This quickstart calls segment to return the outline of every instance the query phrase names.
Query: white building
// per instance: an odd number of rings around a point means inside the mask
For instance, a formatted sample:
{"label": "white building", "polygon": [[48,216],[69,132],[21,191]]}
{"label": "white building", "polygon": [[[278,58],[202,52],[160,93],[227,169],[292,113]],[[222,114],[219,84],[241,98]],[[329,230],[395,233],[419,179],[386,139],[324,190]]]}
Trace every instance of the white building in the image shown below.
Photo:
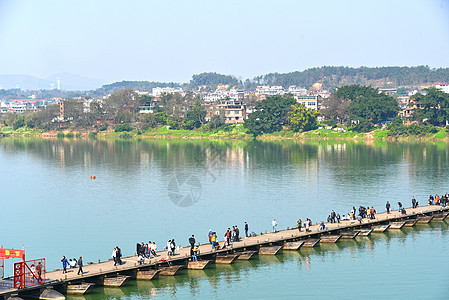
{"label": "white building", "polygon": [[313,96],[296,96],[295,98],[297,101],[297,103],[303,104],[306,108],[314,110],[319,110],[321,107],[321,103],[319,103],[319,100],[321,97],[317,95]]}
{"label": "white building", "polygon": [[446,93],[449,93],[449,84],[439,84],[435,86],[436,88],[441,90],[442,91]]}
{"label": "white building", "polygon": [[307,94],[307,89],[295,86],[296,85],[290,85],[288,89],[288,93],[290,93],[294,95],[295,96],[306,96]]}
{"label": "white building", "polygon": [[156,97],[160,97],[163,93],[171,94],[175,93],[179,93],[183,94],[184,93],[181,87],[174,88],[166,87],[164,88],[158,87],[152,89],[152,96]]}
{"label": "white building", "polygon": [[257,93],[261,95],[270,96],[282,95],[286,93],[285,92],[282,86],[257,86],[256,90],[256,94]]}

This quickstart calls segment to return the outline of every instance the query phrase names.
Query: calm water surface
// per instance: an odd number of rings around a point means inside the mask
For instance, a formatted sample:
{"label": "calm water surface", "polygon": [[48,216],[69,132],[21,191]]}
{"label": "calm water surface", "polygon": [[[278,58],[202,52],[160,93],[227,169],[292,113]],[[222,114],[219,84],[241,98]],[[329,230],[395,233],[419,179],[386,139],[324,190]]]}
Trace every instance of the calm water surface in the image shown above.
{"label": "calm water surface", "polygon": [[[354,206],[371,205],[382,211],[387,200],[393,203],[400,201],[408,206],[413,195],[423,204],[430,194],[449,192],[449,148],[445,143],[426,143],[418,144],[384,143],[364,144],[351,142],[331,143],[193,141],[180,140],[110,141],[17,139],[0,138],[0,177],[2,196],[0,245],[13,248],[25,247],[27,258],[47,258],[47,269],[60,268],[60,256],[74,257],[83,256],[85,261],[108,260],[114,246],[120,245],[125,255],[132,255],[136,242],[155,240],[161,249],[171,238],[186,246],[189,235],[194,234],[199,242],[206,242],[209,229],[214,229],[221,238],[226,228],[247,221],[251,230],[259,233],[270,229],[271,219],[276,218],[280,228],[295,226],[296,219],[310,217],[315,223],[324,220],[332,209],[344,214]],[[449,299],[448,226],[446,221],[408,228],[318,247],[314,249],[289,252],[273,257],[263,257],[229,266],[216,266],[204,271],[185,271],[179,276],[149,282],[133,281],[123,289],[96,288],[86,299],[212,298],[317,298],[328,299],[348,297],[416,299]],[[8,261],[5,267],[6,275],[12,276],[12,262]]]}

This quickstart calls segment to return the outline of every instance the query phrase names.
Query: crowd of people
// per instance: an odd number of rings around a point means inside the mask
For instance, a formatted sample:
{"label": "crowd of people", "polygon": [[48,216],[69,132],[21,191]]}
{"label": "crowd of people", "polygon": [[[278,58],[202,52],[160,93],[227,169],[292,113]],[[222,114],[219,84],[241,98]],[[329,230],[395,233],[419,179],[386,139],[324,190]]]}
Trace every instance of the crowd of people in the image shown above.
{"label": "crowd of people", "polygon": [[[67,268],[74,268],[78,267],[78,276],[81,272],[81,274],[84,274],[84,272],[82,268],[83,266],[82,257],[80,256],[78,260],[75,258],[67,260],[66,256],[63,256],[61,260],[63,268],[62,274],[69,272],[67,270]],[[32,265],[32,269],[34,266],[35,265]],[[38,269],[37,267],[36,270]]]}
{"label": "crowd of people", "polygon": [[[327,223],[339,223],[342,221],[358,221],[361,223],[363,219],[376,219],[377,212],[373,206],[360,206],[357,210],[354,205],[350,212],[341,216],[333,210],[328,216]],[[240,241],[240,231],[237,225],[233,225],[231,230],[229,226],[224,235],[224,243],[221,249],[218,240],[217,233],[209,229],[208,240],[214,250],[225,249],[234,243]],[[157,257],[157,246],[155,242],[150,241],[146,244],[142,243],[137,243],[136,250],[138,257],[138,263],[143,264],[146,258]],[[64,256],[61,260],[63,267],[63,273],[67,273],[67,268],[79,268],[78,274],[83,274],[82,265],[83,267],[82,258],[69,260]],[[430,195],[428,201],[428,205],[442,205],[444,208],[449,202],[449,195],[447,192],[444,196]],[[190,253],[193,261],[197,260],[200,251],[194,235],[188,239],[190,246]],[[311,232],[311,227],[313,224],[309,217],[303,222],[300,218],[297,222],[297,228],[301,233],[303,228],[307,232]],[[121,250],[118,246],[113,249],[112,256],[114,262],[114,266],[123,264],[121,259],[122,255]],[[163,250],[167,250],[167,255],[170,256],[176,255],[176,244],[174,239],[167,241],[167,247]],[[255,232],[249,233],[248,223],[244,222],[245,237],[255,236]],[[401,202],[397,202],[398,210],[401,214],[406,215],[407,213]],[[385,206],[387,215],[394,210],[388,200]],[[273,232],[277,232],[278,223],[274,218],[271,223]],[[417,208],[420,204],[413,195],[411,202],[413,208]],[[327,230],[324,221],[320,222],[319,230]],[[178,249],[182,248],[179,245]]]}

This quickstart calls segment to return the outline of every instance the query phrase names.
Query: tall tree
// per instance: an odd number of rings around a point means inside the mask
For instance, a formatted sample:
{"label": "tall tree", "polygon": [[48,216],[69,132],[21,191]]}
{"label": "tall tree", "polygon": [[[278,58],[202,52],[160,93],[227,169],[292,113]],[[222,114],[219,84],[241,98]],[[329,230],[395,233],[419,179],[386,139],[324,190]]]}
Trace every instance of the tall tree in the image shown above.
{"label": "tall tree", "polygon": [[199,128],[200,127],[205,123],[206,111],[203,107],[202,109],[201,103],[199,101],[195,101],[195,103],[193,107],[190,111],[188,111],[185,118],[185,122],[187,129]]}
{"label": "tall tree", "polygon": [[248,133],[253,134],[254,138],[264,133],[270,133],[281,130],[283,125],[288,124],[288,112],[291,108],[292,105],[296,103],[295,99],[289,95],[283,97],[279,96],[272,97],[268,97],[256,105],[255,110],[245,121],[244,125]]}
{"label": "tall tree", "polygon": [[319,112],[306,108],[303,104],[295,104],[291,106],[291,111],[289,112],[289,116],[290,126],[292,130],[296,132],[300,132],[312,130],[317,128],[317,117],[319,114]]}
{"label": "tall tree", "polygon": [[449,119],[449,94],[443,92],[435,88],[428,88],[425,96],[419,93],[414,95],[411,99],[410,106],[416,105],[417,109],[416,108],[412,119],[417,120],[421,123],[428,123],[435,126],[444,126]]}

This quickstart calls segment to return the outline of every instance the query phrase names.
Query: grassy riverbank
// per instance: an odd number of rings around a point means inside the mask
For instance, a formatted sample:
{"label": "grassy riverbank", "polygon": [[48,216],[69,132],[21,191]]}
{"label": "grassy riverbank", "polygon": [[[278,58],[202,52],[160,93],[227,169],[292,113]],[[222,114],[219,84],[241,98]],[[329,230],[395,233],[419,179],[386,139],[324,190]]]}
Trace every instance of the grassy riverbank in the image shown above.
{"label": "grassy riverbank", "polygon": [[[318,129],[306,132],[298,133],[290,131],[283,131],[260,135],[257,139],[264,140],[284,140],[288,139],[295,140],[363,140],[408,141],[424,141],[428,140],[449,141],[449,134],[444,128],[435,133],[422,135],[414,135],[394,137],[389,135],[389,131],[378,129],[365,133],[360,133],[352,131],[340,131],[328,129]],[[172,139],[231,139],[248,140],[253,138],[252,135],[247,134],[245,128],[241,125],[233,125],[225,129],[221,129],[209,132],[204,132],[200,130],[173,130],[162,127],[141,132],[135,130],[128,132],[100,131],[96,134],[96,138],[101,139],[144,139],[149,138]],[[57,138],[58,131],[46,132],[42,130],[23,128],[14,130],[9,127],[4,127],[0,129],[0,135],[18,137],[32,137]],[[89,131],[64,130],[65,138],[85,138],[89,137]],[[92,138],[95,134],[90,134]]]}

